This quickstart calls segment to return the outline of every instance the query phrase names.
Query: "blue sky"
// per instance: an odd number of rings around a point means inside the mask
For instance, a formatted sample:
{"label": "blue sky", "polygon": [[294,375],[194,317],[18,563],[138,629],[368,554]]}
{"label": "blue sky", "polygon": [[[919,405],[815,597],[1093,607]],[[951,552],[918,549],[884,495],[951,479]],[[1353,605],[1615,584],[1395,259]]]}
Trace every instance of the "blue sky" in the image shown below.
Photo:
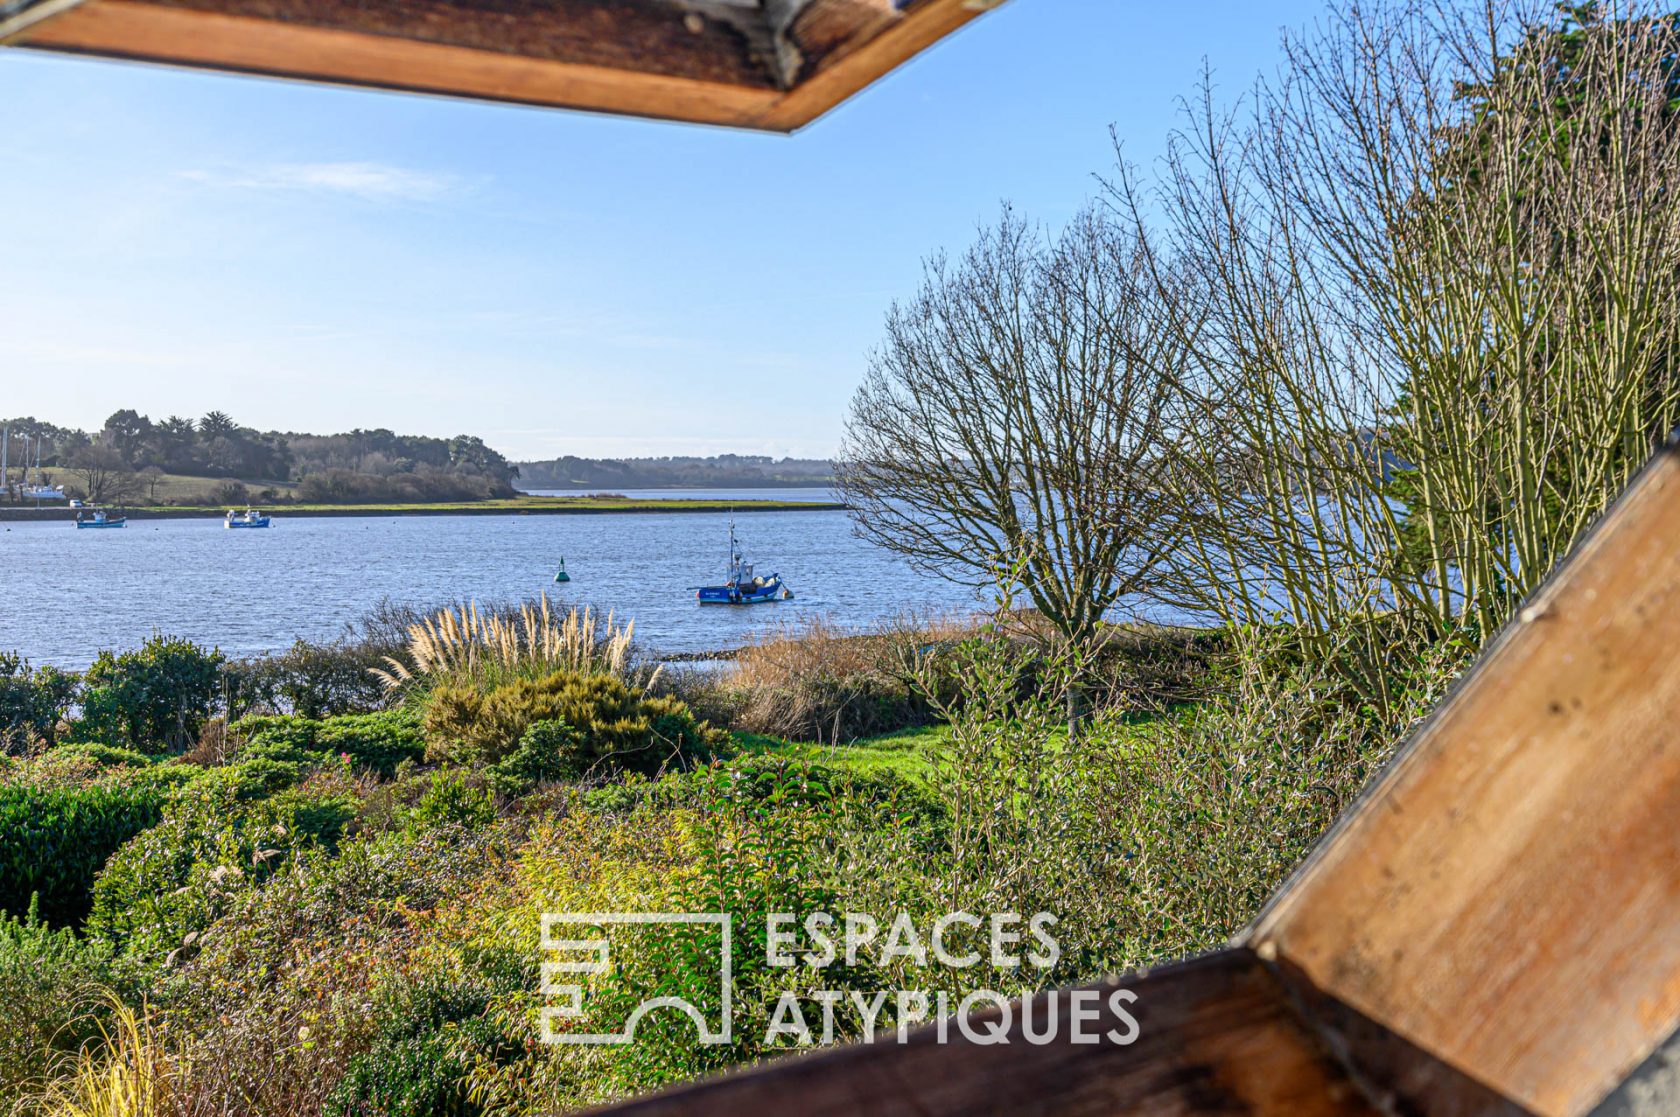
{"label": "blue sky", "polygon": [[1157,157],[1205,58],[1229,98],[1277,63],[1279,29],[1313,20],[1319,2],[1143,4],[1120,0],[1012,0],[791,138],[0,51],[0,88],[8,139],[0,153],[0,412],[95,428],[119,406],[159,416],[219,409],[259,428],[321,431],[380,426],[439,436],[474,432],[515,458],[733,452],[829,455],[890,301],[914,292],[924,254],[962,246],[1006,198],[1030,217],[1054,224],[1081,205],[1112,161],[1111,123],[1134,161]]}

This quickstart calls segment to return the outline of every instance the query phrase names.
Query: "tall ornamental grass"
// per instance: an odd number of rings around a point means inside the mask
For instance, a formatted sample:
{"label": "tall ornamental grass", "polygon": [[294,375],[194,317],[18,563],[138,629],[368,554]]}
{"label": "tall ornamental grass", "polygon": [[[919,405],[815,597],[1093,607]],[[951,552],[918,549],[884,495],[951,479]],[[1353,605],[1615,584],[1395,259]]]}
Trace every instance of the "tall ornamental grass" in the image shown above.
{"label": "tall ornamental grass", "polygon": [[385,660],[389,670],[374,668],[374,673],[391,692],[413,688],[428,690],[444,682],[485,690],[517,680],[543,678],[559,672],[616,676],[630,685],[644,687],[654,681],[658,669],[646,670],[632,659],[634,622],[618,625],[610,611],[604,618],[589,607],[574,607],[563,614],[555,611],[545,593],[540,599],[509,610],[484,609],[475,602],[448,607],[409,626],[407,652],[413,666],[391,656]]}

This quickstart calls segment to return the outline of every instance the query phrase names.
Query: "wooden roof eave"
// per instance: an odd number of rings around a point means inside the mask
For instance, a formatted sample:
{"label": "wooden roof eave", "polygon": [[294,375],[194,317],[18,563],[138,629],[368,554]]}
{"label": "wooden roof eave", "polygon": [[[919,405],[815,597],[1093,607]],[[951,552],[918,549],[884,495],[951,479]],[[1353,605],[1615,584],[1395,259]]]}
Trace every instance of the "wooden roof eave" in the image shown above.
{"label": "wooden roof eave", "polygon": [[793,132],[997,3],[989,0],[789,0],[785,23],[770,25],[758,9],[718,0],[254,0],[15,0],[0,4],[0,43],[32,49],[293,79],[786,132]]}

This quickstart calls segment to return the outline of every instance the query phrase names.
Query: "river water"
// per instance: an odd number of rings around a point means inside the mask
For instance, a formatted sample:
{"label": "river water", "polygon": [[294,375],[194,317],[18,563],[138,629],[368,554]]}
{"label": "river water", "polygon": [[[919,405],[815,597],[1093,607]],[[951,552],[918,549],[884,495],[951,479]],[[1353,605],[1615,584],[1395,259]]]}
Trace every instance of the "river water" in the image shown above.
{"label": "river water", "polygon": [[[819,615],[852,629],[903,613],[973,613],[982,605],[970,590],[912,571],[901,559],[854,536],[846,512],[830,511],[739,513],[737,535],[760,573],[780,572],[796,595],[794,601],[746,607],[700,607],[691,587],[721,579],[727,545],[726,514],[485,515],[374,518],[287,516],[282,508],[267,531],[228,531],[215,519],[134,520],[122,530],[76,531],[68,521],[0,523],[0,651],[17,650],[36,663],[82,668],[103,648],[131,648],[156,631],[219,647],[232,657],[282,650],[297,638],[330,639],[382,600],[424,607],[462,600],[507,604],[547,592],[560,604],[587,604],[635,620],[637,643],[658,655],[736,647],[767,627]],[[629,493],[729,499],[831,499],[827,491],[778,489]],[[558,586],[551,579],[562,555],[574,581]]]}

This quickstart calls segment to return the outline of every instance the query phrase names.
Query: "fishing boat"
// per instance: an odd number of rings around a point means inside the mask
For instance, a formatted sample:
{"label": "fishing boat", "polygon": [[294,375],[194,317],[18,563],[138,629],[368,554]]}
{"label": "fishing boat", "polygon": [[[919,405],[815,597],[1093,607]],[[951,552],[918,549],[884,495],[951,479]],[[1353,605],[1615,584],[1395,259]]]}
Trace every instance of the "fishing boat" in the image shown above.
{"label": "fishing boat", "polygon": [[75,521],[75,528],[80,529],[122,528],[126,526],[126,515],[111,516],[103,509],[94,509],[90,516],[84,517],[82,513],[78,512]]}
{"label": "fishing boat", "polygon": [[248,507],[242,512],[230,509],[225,515],[224,526],[229,529],[242,528],[246,529],[265,528],[270,527],[270,517]]}
{"label": "fishing boat", "polygon": [[793,593],[781,580],[779,573],[773,573],[766,577],[755,575],[753,566],[745,562],[736,538],[733,519],[729,525],[729,558],[726,567],[726,579],[722,585],[697,587],[697,600],[702,604],[744,605],[792,599]]}

